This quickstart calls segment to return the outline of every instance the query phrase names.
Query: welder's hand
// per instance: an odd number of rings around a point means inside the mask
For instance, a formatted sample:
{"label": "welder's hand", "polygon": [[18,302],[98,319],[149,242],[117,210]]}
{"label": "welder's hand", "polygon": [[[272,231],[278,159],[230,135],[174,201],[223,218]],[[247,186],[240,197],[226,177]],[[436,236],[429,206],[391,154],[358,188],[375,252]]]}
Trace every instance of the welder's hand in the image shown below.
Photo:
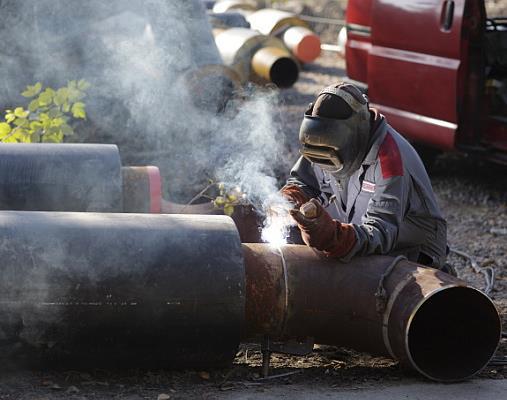
{"label": "welder's hand", "polygon": [[286,199],[293,204],[298,208],[302,206],[302,205],[310,200],[310,199],[306,194],[299,186],[291,184],[287,184],[280,190],[280,194]]}
{"label": "welder's hand", "polygon": [[339,258],[345,256],[352,248],[356,242],[356,237],[352,225],[348,224],[343,224],[336,220],[332,219],[316,199],[312,199],[308,202],[303,204],[299,210],[290,210],[291,215],[297,223],[300,229],[303,240],[307,245],[324,252],[325,256]]}

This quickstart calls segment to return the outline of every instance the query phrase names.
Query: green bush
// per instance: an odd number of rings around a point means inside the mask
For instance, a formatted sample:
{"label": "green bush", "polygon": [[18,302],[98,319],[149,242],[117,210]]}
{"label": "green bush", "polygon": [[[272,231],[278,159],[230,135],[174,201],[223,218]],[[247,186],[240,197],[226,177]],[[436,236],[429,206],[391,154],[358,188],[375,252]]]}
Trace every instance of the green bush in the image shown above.
{"label": "green bush", "polygon": [[43,142],[58,143],[63,141],[66,137],[74,135],[74,131],[71,124],[74,119],[86,119],[86,107],[83,100],[86,96],[86,92],[90,85],[86,80],[68,82],[67,86],[55,90],[49,87],[43,88],[43,85],[39,82],[32,86],[28,86],[21,95],[31,100],[27,108],[19,107],[5,111],[4,121],[0,123],[0,142],[9,143],[26,143]]}

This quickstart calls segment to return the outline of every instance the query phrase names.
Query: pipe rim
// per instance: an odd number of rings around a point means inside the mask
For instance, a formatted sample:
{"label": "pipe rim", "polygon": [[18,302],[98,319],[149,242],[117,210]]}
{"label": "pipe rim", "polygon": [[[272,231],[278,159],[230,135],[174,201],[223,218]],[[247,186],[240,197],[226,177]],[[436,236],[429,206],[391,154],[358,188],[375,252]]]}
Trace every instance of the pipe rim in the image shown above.
{"label": "pipe rim", "polygon": [[[419,301],[409,317],[404,333],[404,342],[405,352],[412,367],[418,372],[427,378],[434,381],[441,382],[457,382],[466,380],[471,378],[483,370],[489,363],[494,356],[499,344],[501,337],[501,320],[496,307],[488,296],[480,290],[470,286],[466,286],[458,284],[453,284],[438,288],[428,293],[424,298]],[[500,328],[498,332],[497,344],[494,350],[483,366],[479,368],[473,373],[460,378],[451,379],[439,378],[431,375],[420,368],[413,358],[409,346],[409,334],[411,326],[417,313],[422,306],[437,294],[450,289],[454,289],[457,288],[465,288],[474,291],[482,296],[490,302],[494,309],[500,325],[499,326]]]}

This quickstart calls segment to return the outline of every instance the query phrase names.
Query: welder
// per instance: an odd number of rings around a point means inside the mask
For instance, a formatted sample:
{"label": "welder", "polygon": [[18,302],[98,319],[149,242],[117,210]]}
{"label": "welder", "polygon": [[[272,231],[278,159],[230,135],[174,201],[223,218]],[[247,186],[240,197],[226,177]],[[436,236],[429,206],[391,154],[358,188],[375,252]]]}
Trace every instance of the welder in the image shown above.
{"label": "welder", "polygon": [[355,86],[346,82],[324,88],[306,111],[300,128],[301,156],[292,169],[287,183],[281,190],[282,195],[294,204],[291,214],[297,223],[303,242],[320,251],[327,257],[339,259],[346,262],[355,256],[363,256],[375,254],[404,255],[410,260],[439,269],[449,268],[445,263],[447,249],[446,238],[446,222],[439,209],[427,172],[415,149],[397,132],[389,125],[385,117],[375,109],[369,107],[368,98]]}

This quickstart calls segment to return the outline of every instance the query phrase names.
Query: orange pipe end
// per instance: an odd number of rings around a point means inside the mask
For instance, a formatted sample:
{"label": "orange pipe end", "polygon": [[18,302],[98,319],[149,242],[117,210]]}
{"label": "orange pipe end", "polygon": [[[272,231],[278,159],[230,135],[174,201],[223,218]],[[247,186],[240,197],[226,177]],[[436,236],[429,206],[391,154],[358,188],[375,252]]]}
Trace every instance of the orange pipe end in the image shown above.
{"label": "orange pipe end", "polygon": [[147,166],[146,169],[148,174],[150,191],[150,213],[161,213],[162,209],[162,181],[160,171],[158,167],[152,166]]}
{"label": "orange pipe end", "polygon": [[283,40],[286,45],[298,60],[304,63],[308,63],[312,62],[320,56],[321,50],[321,42],[319,36],[307,28],[296,26],[288,29],[283,35]]}

